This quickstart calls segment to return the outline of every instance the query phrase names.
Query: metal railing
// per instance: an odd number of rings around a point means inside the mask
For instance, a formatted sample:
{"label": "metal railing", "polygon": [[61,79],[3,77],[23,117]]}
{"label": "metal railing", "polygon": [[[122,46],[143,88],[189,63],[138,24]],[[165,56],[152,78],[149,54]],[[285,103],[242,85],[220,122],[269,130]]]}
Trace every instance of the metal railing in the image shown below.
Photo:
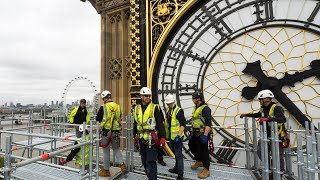
{"label": "metal railing", "polygon": [[[86,155],[84,150],[82,150],[82,165],[80,173],[81,175],[81,179],[88,179],[86,178],[92,179],[93,175],[98,180],[99,158],[99,148],[97,148],[96,154],[97,156],[95,164],[96,164],[95,170],[93,170],[93,145],[99,146],[99,129],[98,131],[99,123],[96,127],[97,127],[95,136],[94,137],[92,121],[90,122],[89,131],[90,139],[86,141],[85,134],[87,133],[82,133],[82,138],[76,138],[56,136],[44,134],[39,134],[27,132],[19,132],[3,130],[0,130],[1,133],[10,134],[6,136],[6,145],[5,156],[4,154],[5,159],[4,168],[1,169],[2,172],[4,172],[4,179],[7,180],[11,179],[12,175],[12,172],[16,170],[17,168],[25,166],[40,161],[45,161],[50,159],[55,158],[62,153],[78,148],[84,147],[86,146],[90,146],[89,163],[89,169],[87,172],[85,168],[86,164],[85,159]],[[17,150],[12,147],[12,135],[22,135],[30,137],[35,137],[48,138],[51,142],[56,140],[73,141],[80,141],[80,144],[70,146],[63,149],[57,150],[55,149],[48,153],[44,153],[36,157],[31,158],[32,154],[26,158],[22,157],[23,161],[16,163],[11,162],[11,157],[17,157],[12,155],[12,150]],[[35,144],[31,144],[24,148],[29,148],[35,146]],[[84,132],[86,132],[86,125],[84,126]]]}

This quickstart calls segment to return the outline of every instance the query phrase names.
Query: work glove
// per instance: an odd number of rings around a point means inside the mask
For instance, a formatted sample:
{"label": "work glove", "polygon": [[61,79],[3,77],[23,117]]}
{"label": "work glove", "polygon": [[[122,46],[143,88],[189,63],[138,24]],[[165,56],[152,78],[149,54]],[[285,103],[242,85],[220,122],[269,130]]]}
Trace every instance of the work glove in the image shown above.
{"label": "work glove", "polygon": [[267,118],[260,118],[259,121],[259,123],[263,123],[265,120],[266,122],[270,120]]}
{"label": "work glove", "polygon": [[164,148],[165,146],[166,141],[165,138],[161,138],[160,141],[160,146]]}
{"label": "work glove", "polygon": [[67,163],[67,160],[66,159],[64,160],[59,163],[59,165],[63,165]]}
{"label": "work glove", "polygon": [[200,140],[202,144],[206,144],[208,141],[208,136],[204,135],[201,135],[200,138]]}
{"label": "work glove", "polygon": [[246,114],[242,114],[241,113],[240,118],[246,117],[248,115]]}
{"label": "work glove", "polygon": [[173,141],[176,145],[177,144],[180,142],[181,138],[178,134],[174,139]]}

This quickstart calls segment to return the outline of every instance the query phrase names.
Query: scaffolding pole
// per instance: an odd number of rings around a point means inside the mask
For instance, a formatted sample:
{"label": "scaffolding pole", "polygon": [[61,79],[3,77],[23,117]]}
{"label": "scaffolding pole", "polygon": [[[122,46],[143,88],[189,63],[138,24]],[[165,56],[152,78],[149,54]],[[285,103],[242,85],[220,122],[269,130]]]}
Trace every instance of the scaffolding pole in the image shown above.
{"label": "scaffolding pole", "polygon": [[257,133],[256,122],[254,118],[252,118],[252,127],[253,143],[253,152],[254,164],[254,168],[255,172],[258,172],[258,161],[257,146]]}
{"label": "scaffolding pole", "polygon": [[11,151],[12,147],[11,145],[12,141],[12,137],[9,135],[10,136],[6,136],[6,149],[5,154],[6,152],[5,156],[4,169],[5,170],[4,175],[4,180],[10,180],[11,178],[11,170],[10,172],[11,166],[11,159],[12,149]]}

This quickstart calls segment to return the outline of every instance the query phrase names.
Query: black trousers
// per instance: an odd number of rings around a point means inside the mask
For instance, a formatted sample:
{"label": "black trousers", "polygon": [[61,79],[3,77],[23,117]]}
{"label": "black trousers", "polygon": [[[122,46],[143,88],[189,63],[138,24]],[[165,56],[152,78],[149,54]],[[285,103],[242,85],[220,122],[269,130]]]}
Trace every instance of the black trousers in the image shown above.
{"label": "black trousers", "polygon": [[195,160],[198,161],[202,161],[203,165],[206,169],[209,169],[210,163],[209,152],[208,145],[208,141],[206,144],[202,144],[200,138],[200,136],[193,135],[190,139],[188,144],[191,152],[195,157]]}
{"label": "black trousers", "polygon": [[163,158],[164,154],[164,152],[161,148],[159,151],[158,149],[158,154],[157,158],[158,162],[163,162],[164,160],[164,156]]}

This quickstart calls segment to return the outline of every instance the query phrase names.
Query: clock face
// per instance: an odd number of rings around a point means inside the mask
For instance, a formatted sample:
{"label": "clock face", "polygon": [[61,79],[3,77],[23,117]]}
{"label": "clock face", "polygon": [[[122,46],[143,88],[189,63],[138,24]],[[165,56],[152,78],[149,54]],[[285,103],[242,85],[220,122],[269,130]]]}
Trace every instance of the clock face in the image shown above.
{"label": "clock face", "polygon": [[[186,118],[190,119],[194,105],[190,95],[197,90],[201,90],[204,94],[206,101],[212,110],[212,115],[215,120],[215,124],[223,126],[228,125],[243,126],[243,120],[239,119],[239,114],[253,112],[259,110],[259,104],[253,92],[253,98],[245,99],[242,94],[244,87],[262,88],[261,83],[254,74],[242,72],[249,63],[260,61],[259,67],[265,76],[273,78],[278,83],[278,79],[283,79],[286,73],[304,72],[317,69],[318,62],[310,64],[315,60],[320,59],[320,2],[311,0],[301,1],[273,0],[246,1],[240,0],[208,1],[191,14],[188,18],[184,18],[183,26],[177,27],[173,37],[167,40],[166,44],[161,48],[159,57],[156,65],[157,71],[153,85],[158,90],[156,94],[160,105],[165,109],[164,98],[168,92],[176,95],[178,105],[184,109]],[[286,111],[286,116],[294,130],[304,128],[295,117],[302,116],[316,122],[320,121],[319,101],[320,81],[316,76],[318,72],[312,72],[310,77],[304,78],[302,82],[298,81],[292,86],[285,81],[281,81],[274,101],[279,101]],[[220,130],[215,132],[215,144],[221,144],[225,139],[236,140],[240,146],[244,139],[244,132],[237,130]],[[287,104],[294,105],[290,108],[291,112],[287,110]],[[296,109],[300,110],[297,114]]]}
{"label": "clock face", "polygon": [[[250,113],[259,111],[260,106],[257,98],[249,100],[241,96],[243,89],[248,86],[253,87],[257,86],[258,81],[255,77],[242,73],[247,64],[257,60],[261,61],[261,67],[265,75],[269,77],[275,77],[282,80],[286,73],[292,74],[310,69],[310,63],[315,60],[320,59],[320,36],[302,29],[289,27],[269,27],[255,30],[246,33],[226,44],[223,48],[219,50],[208,64],[205,72],[201,89],[203,90],[206,101],[211,108],[213,116],[218,124],[222,126],[226,126],[230,125],[243,127],[244,123],[243,119],[238,118],[240,113]],[[297,82],[294,87],[289,86],[285,86],[281,89],[288,97],[303,113],[307,118],[316,123],[320,121],[319,103],[320,101],[320,82],[315,75],[300,82]],[[285,114],[290,123],[291,129],[299,129],[303,128],[301,124],[286,109]],[[244,141],[244,132],[241,130],[228,130],[229,133]],[[293,135],[293,145],[297,137]],[[277,103],[277,98],[273,100]]]}

